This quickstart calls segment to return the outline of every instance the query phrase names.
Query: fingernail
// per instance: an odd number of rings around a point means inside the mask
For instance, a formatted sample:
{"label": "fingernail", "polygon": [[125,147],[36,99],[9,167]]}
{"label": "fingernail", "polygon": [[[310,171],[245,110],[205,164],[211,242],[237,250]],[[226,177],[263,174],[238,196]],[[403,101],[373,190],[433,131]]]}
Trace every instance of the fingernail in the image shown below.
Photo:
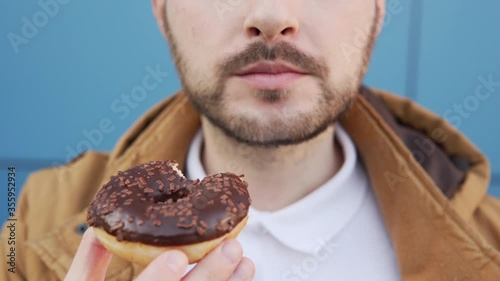
{"label": "fingernail", "polygon": [[237,280],[250,280],[251,276],[252,277],[254,270],[253,264],[244,262],[246,263],[240,263],[235,272],[233,273]]}
{"label": "fingernail", "polygon": [[228,240],[223,243],[222,248],[222,252],[225,257],[226,257],[233,263],[238,262],[241,257],[242,252],[238,242],[234,240]]}
{"label": "fingernail", "polygon": [[178,272],[182,270],[183,270],[185,257],[182,255],[184,254],[177,251],[173,251],[169,253],[166,258],[167,266],[169,266],[173,271]]}

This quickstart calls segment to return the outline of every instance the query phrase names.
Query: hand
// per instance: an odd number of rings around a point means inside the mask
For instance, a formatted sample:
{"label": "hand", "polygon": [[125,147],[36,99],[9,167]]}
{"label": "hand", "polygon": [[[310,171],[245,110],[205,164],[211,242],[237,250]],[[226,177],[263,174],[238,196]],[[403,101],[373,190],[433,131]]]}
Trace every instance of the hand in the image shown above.
{"label": "hand", "polygon": [[[219,281],[248,281],[252,280],[255,272],[254,264],[247,258],[242,256],[242,249],[239,243],[233,239],[227,239],[199,262],[187,275],[183,276],[188,264],[188,260],[186,256],[183,252],[177,250],[167,251],[159,256],[150,263],[138,277],[135,281]],[[96,237],[91,226],[84,234],[78,250],[73,261],[65,280],[69,281],[80,280],[84,281],[91,280],[105,280],[105,274],[111,259],[112,254],[105,249]]]}

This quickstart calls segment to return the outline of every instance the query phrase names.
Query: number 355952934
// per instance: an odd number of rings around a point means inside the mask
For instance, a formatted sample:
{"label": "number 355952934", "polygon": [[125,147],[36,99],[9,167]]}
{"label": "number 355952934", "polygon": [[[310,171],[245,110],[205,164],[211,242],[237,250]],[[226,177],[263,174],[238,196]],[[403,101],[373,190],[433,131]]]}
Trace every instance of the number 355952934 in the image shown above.
{"label": "number 355952934", "polygon": [[8,187],[7,192],[8,192],[7,196],[8,200],[8,212],[10,217],[14,217],[15,213],[16,203],[16,180],[15,167],[11,166],[8,169]]}

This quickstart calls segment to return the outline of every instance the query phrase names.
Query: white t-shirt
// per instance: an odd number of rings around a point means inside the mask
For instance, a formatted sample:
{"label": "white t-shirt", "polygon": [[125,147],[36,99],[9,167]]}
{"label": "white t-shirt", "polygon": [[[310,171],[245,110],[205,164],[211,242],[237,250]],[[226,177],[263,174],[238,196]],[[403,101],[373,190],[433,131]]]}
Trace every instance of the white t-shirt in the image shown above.
{"label": "white t-shirt", "polygon": [[[398,264],[390,238],[385,228],[366,173],[358,158],[355,146],[347,133],[337,123],[336,128],[336,138],[343,150],[345,161],[337,174],[317,189],[295,203],[274,212],[260,211],[250,206],[249,220],[237,239],[241,244],[245,255],[253,261],[256,267],[255,280],[261,281],[338,280],[389,281],[400,280]],[[203,142],[201,129],[192,141],[187,160],[187,176],[191,179],[204,178],[206,174],[201,162],[200,154]]]}

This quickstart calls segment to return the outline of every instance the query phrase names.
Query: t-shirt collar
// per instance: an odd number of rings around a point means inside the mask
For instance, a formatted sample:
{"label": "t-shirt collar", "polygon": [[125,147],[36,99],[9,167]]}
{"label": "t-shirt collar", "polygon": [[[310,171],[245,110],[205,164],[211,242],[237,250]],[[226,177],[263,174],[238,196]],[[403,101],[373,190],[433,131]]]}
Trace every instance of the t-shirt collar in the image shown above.
{"label": "t-shirt collar", "polygon": [[[303,198],[282,209],[272,212],[260,211],[250,206],[249,218],[246,229],[250,230],[258,228],[270,233],[273,237],[286,246],[297,251],[312,254],[319,250],[325,243],[329,243],[351,220],[360,208],[368,187],[368,180],[361,164],[358,160],[355,146],[349,136],[338,122],[335,129],[336,139],[342,148],[344,155],[344,163],[338,172],[330,179],[321,186]],[[200,155],[203,142],[203,136],[200,128],[193,140],[189,149],[186,166],[188,177],[192,179],[203,178],[206,174],[202,164]]]}

